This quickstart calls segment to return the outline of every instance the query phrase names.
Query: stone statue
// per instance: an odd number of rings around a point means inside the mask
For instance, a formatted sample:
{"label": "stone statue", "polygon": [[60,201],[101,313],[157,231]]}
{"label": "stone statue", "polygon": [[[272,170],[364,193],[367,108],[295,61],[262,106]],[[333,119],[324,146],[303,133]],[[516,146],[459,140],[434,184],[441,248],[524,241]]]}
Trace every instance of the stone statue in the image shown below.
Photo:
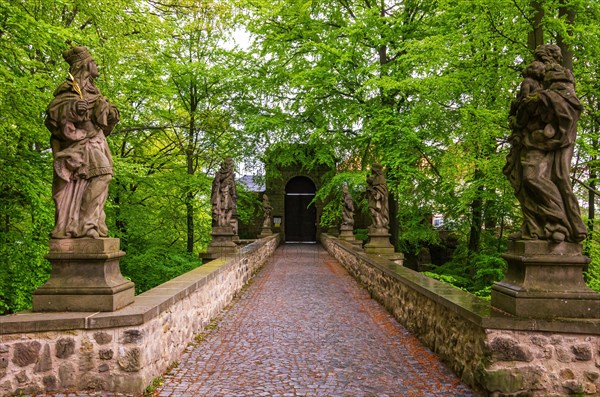
{"label": "stone statue", "polygon": [[578,202],[573,192],[570,180],[570,165],[576,137],[576,127],[582,108],[574,89],[575,80],[571,71],[561,66],[562,56],[559,46],[553,45],[541,45],[535,51],[535,59],[523,72],[524,79],[516,98],[511,105],[509,121],[512,131],[510,138],[511,148],[503,172],[508,178],[520,203],[523,215],[523,223],[521,232],[510,237],[514,239],[537,239],[558,242],[566,241],[578,243],[586,238],[587,230],[581,218]]}
{"label": "stone statue", "polygon": [[62,54],[64,59],[70,66],[68,78],[54,91],[54,98],[47,108],[46,126],[51,132],[51,144],[54,160],[53,197],[55,204],[55,226],[51,233],[52,238],[76,238],[89,237],[93,238],[106,237],[108,232],[105,220],[104,206],[108,193],[108,187],[113,175],[113,162],[106,138],[111,132],[119,120],[119,111],[100,92],[93,80],[98,77],[98,68],[86,47],[73,47]]}
{"label": "stone statue", "polygon": [[263,198],[262,203],[264,216],[263,214],[263,230],[264,228],[268,228],[270,229],[272,225],[271,216],[272,207],[270,204],[267,194],[263,194]]}
{"label": "stone statue", "polygon": [[354,224],[354,205],[347,184],[344,184],[342,190],[342,220],[341,229],[353,230]]}
{"label": "stone statue", "polygon": [[234,218],[237,196],[234,179],[233,160],[227,157],[223,162],[213,181],[212,188],[211,198],[213,226],[226,227],[232,227],[232,221]]}
{"label": "stone statue", "polygon": [[372,228],[388,228],[389,222],[388,194],[388,190],[383,169],[381,165],[377,164],[372,164],[371,174],[367,178],[367,190],[368,206],[372,219]]}

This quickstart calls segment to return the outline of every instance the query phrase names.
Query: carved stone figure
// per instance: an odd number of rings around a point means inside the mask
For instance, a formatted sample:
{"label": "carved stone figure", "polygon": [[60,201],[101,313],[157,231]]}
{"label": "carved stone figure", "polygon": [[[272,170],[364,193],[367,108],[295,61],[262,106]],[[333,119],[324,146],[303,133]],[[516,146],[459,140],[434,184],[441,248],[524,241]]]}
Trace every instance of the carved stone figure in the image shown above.
{"label": "carved stone figure", "polygon": [[64,59],[70,65],[69,77],[55,89],[53,101],[49,104],[45,123],[51,134],[51,145],[54,159],[53,198],[56,206],[55,219],[55,226],[51,234],[52,238],[75,238],[88,237],[95,238],[107,236],[107,227],[105,221],[104,205],[108,194],[108,187],[113,175],[113,162],[106,138],[111,132],[119,120],[119,111],[100,92],[93,80],[98,77],[98,68],[86,47],[73,47],[62,54]]}
{"label": "carved stone figure", "polygon": [[223,162],[213,181],[212,188],[211,198],[213,226],[224,227],[232,227],[232,218],[233,220],[236,207],[237,195],[235,186],[233,162],[232,158],[226,158]]}
{"label": "carved stone figure", "polygon": [[354,224],[354,206],[352,198],[349,192],[347,184],[344,184],[342,190],[342,221],[341,230],[349,229],[347,230],[353,230]]}
{"label": "carved stone figure", "polygon": [[512,146],[503,171],[511,183],[522,208],[523,224],[520,233],[511,237],[515,239],[580,242],[586,238],[587,232],[581,218],[579,206],[572,189],[569,174],[576,136],[576,127],[582,108],[574,88],[575,80],[571,71],[561,66],[562,58],[560,48],[555,45],[540,45],[535,52],[535,59],[523,72],[524,79],[516,99],[512,103],[509,118],[512,131],[510,139]]}
{"label": "carved stone figure", "polygon": [[377,164],[372,164],[371,174],[367,178],[367,188],[368,206],[372,219],[372,228],[388,228],[389,222],[388,194],[388,190],[383,169],[381,165]]}
{"label": "carved stone figure", "polygon": [[271,215],[272,207],[270,204],[267,194],[263,194],[262,207],[263,205],[263,230],[264,228],[268,228],[270,229],[272,225]]}

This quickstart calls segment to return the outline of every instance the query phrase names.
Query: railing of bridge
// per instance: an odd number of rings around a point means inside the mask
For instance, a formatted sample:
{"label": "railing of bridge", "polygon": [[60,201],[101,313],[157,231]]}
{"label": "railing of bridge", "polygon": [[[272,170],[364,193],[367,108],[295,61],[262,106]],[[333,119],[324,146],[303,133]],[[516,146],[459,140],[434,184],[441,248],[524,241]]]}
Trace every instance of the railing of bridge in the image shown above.
{"label": "railing of bridge", "polygon": [[137,296],[133,304],[114,312],[82,313],[24,313],[0,317],[0,396],[39,393],[54,391],[94,389],[128,393],[141,393],[154,378],[164,373],[199,332],[232,300],[257,270],[267,262],[279,243],[279,235],[273,235],[259,240],[242,248],[238,254],[219,258]]}
{"label": "railing of bridge", "polygon": [[542,319],[518,318],[493,309],[490,302],[401,266],[381,256],[367,254],[346,241],[325,234],[320,237],[323,245],[395,318],[430,348],[444,359],[464,382],[491,395],[565,396],[574,394],[587,395],[599,395],[600,385],[600,318],[580,319]]}

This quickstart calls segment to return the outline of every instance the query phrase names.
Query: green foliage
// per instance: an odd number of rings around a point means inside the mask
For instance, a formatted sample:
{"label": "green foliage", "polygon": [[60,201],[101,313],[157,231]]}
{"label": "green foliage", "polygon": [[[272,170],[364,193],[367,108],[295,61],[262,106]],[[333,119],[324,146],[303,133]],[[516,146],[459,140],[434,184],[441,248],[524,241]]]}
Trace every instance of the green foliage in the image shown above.
{"label": "green foliage", "polygon": [[326,203],[323,209],[320,220],[320,225],[324,228],[340,225],[342,213],[342,188],[343,184],[347,184],[351,196],[355,207],[355,214],[362,212],[366,213],[368,211],[365,190],[366,192],[366,172],[359,171],[339,172],[327,181],[319,190],[314,198],[313,202],[320,200]]}
{"label": "green foliage", "polygon": [[498,253],[469,255],[465,247],[458,249],[451,261],[439,266],[432,266],[432,270],[424,273],[431,277],[450,284],[454,286],[484,298],[489,298],[493,283],[502,280],[507,267],[506,262],[502,259]]}
{"label": "green foliage", "polygon": [[427,271],[422,273],[427,276],[440,281],[451,285],[457,288],[466,291],[468,290],[463,286],[468,284],[468,280],[465,278],[457,275],[441,274]]}
{"label": "green foliage", "polygon": [[42,258],[48,247],[48,235],[53,223],[53,207],[51,195],[52,165],[48,132],[44,125],[44,111],[56,87],[65,77],[68,67],[60,54],[72,45],[87,45],[100,68],[99,89],[120,109],[121,120],[109,138],[115,164],[115,172],[106,209],[110,235],[121,238],[122,248],[128,253],[122,262],[124,272],[136,283],[138,291],[145,290],[197,265],[196,253],[205,247],[210,238],[210,177],[224,156],[237,156],[240,160],[254,152],[256,136],[245,134],[240,111],[248,107],[240,75],[251,58],[225,45],[233,23],[230,4],[178,0],[165,4],[119,0],[106,3],[83,3],[77,0],[65,0],[57,4],[40,0],[0,0],[0,126],[3,133],[0,137],[0,235],[2,259],[0,263],[0,313],[29,308],[31,291],[43,283],[49,275],[49,264]]}
{"label": "green foliage", "polygon": [[31,308],[33,291],[47,281],[50,271],[50,263],[43,258],[47,251],[47,237],[40,238],[39,232],[43,236],[47,236],[50,230],[42,228],[34,229],[25,234],[20,234],[14,238],[5,235],[0,245],[1,270],[0,275],[0,314],[13,313]]}
{"label": "green foliage", "polygon": [[597,233],[594,233],[592,240],[586,241],[584,249],[589,252],[589,255],[592,260],[590,264],[588,265],[587,272],[585,273],[587,285],[595,291],[600,292],[600,244],[597,239],[596,236]]}
{"label": "green foliage", "polygon": [[368,229],[355,229],[354,231],[355,239],[358,240],[363,241],[367,241],[368,239]]}
{"label": "green foliage", "polygon": [[135,282],[136,293],[140,293],[159,285],[195,268],[201,265],[201,261],[197,256],[181,250],[177,250],[159,246],[154,246],[139,252],[131,250],[121,261],[122,274]]}
{"label": "green foliage", "polygon": [[237,205],[237,215],[240,224],[247,225],[250,229],[250,235],[243,235],[241,229],[239,232],[242,239],[246,238],[248,239],[255,238],[260,233],[260,229],[256,228],[262,226],[263,214],[262,197],[256,192],[248,191],[244,185],[239,182],[236,187],[238,196]]}
{"label": "green foliage", "polygon": [[143,396],[146,396],[150,397],[154,395],[154,393],[157,389],[158,388],[163,385],[164,380],[165,379],[161,376],[154,378],[151,383],[144,391]]}
{"label": "green foliage", "polygon": [[274,177],[279,177],[278,168],[293,166],[297,166],[299,172],[317,168],[320,166],[324,166],[328,168],[334,168],[336,164],[336,160],[332,148],[322,144],[314,142],[304,143],[297,143],[279,142],[268,147],[262,157],[263,161],[267,167],[266,173]]}
{"label": "green foliage", "polygon": [[[386,167],[389,190],[397,202],[398,250],[415,253],[421,245],[438,243],[438,236],[427,220],[441,213],[460,240],[454,261],[434,270],[436,275],[472,292],[485,295],[504,269],[498,254],[505,249],[505,237],[520,226],[520,212],[510,186],[501,173],[508,147],[507,111],[521,79],[520,72],[533,56],[527,44],[533,14],[530,0],[387,1],[383,2],[343,1],[265,0],[218,2],[175,0],[168,3],[118,0],[103,2],[24,0],[0,0],[0,211],[0,312],[27,309],[30,292],[47,278],[49,266],[43,259],[53,215],[51,195],[52,161],[42,115],[57,84],[65,78],[66,68],[60,53],[72,44],[87,45],[100,66],[99,88],[121,110],[121,121],[109,139],[116,166],[107,209],[110,233],[120,238],[127,254],[122,265],[141,291],[197,264],[194,253],[204,248],[210,237],[210,178],[224,157],[233,156],[237,162],[252,163],[259,157],[274,165],[298,165],[299,169],[323,165],[340,170],[316,195],[327,204],[320,222],[325,226],[339,223],[341,184],[348,181],[357,211],[365,211],[364,173],[375,160]],[[595,219],[594,198],[584,186],[596,187],[600,150],[600,64],[600,3],[592,0],[541,1],[546,41],[563,40],[572,47],[577,89],[585,107],[580,123],[573,174],[577,191]],[[244,223],[261,216],[259,199],[240,188],[238,214]],[[586,279],[593,288],[599,289],[598,244],[594,235],[587,248],[592,260]],[[252,44],[244,49],[230,44],[234,30],[243,24],[251,34]],[[559,14],[561,7],[577,12],[573,24]]]}

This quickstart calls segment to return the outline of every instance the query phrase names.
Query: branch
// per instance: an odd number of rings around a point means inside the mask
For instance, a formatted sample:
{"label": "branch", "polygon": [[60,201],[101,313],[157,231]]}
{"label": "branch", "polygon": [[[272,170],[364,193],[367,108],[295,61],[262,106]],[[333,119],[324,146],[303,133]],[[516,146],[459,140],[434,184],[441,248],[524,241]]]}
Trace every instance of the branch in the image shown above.
{"label": "branch", "polygon": [[516,0],[512,0],[514,5],[521,14],[522,17],[529,22],[530,25],[534,26],[534,20],[530,19],[527,15],[527,14],[518,4]]}
{"label": "branch", "polygon": [[93,22],[92,19],[89,19],[83,23],[80,27],[80,28],[78,29],[83,30],[88,26],[92,25]]}
{"label": "branch", "polygon": [[600,192],[596,190],[576,177],[572,177],[572,180],[579,183],[580,184],[585,188],[596,195],[600,197]]}
{"label": "branch", "polygon": [[487,8],[486,16],[488,17],[490,25],[493,31],[513,44],[515,44],[523,47],[528,50],[528,47],[522,43],[508,36],[501,31],[496,25],[493,20],[493,17],[490,10],[488,9]]}
{"label": "branch", "polygon": [[414,147],[421,153],[421,154],[425,159],[427,162],[431,167],[435,174],[440,178],[442,178],[439,172],[436,167],[430,160],[426,154],[417,146]]}
{"label": "branch", "polygon": [[140,131],[151,130],[163,130],[167,127],[163,126],[159,126],[155,127],[151,126],[141,126],[137,127],[132,127],[119,129],[115,131],[113,131],[113,135],[115,133],[124,133]]}
{"label": "branch", "polygon": [[352,10],[350,8],[346,0],[340,0],[340,2],[342,5],[348,12],[352,18],[352,19],[356,20],[356,17]]}

